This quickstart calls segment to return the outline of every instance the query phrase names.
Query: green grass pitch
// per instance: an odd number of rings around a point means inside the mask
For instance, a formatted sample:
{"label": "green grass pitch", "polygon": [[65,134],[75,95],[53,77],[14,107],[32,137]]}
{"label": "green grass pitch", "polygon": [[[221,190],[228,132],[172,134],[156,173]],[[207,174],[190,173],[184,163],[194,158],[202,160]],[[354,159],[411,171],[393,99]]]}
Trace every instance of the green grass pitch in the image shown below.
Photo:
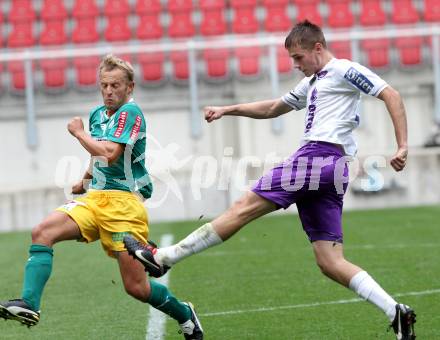
{"label": "green grass pitch", "polygon": [[[300,226],[297,216],[278,215],[264,218],[250,224],[226,243],[187,259],[174,267],[170,273],[170,287],[177,297],[194,303],[200,315],[208,340],[277,339],[337,340],[344,339],[394,339],[392,331],[386,332],[388,322],[382,312],[366,302],[332,303],[338,301],[356,298],[355,294],[324,277],[315,264],[310,246]],[[54,269],[43,296],[41,323],[31,330],[12,321],[4,322],[0,320],[0,339],[127,339],[132,340],[145,339],[149,307],[127,296],[123,289],[116,262],[105,255],[98,242],[91,245],[79,244],[73,241],[55,245]],[[344,214],[345,257],[367,270],[390,294],[402,294],[398,300],[413,306],[417,314],[416,332],[420,340],[440,339],[440,207],[415,208],[348,212]],[[24,266],[31,233],[0,233],[0,300],[19,297]],[[159,241],[162,234],[171,233],[178,240],[200,225],[199,221],[151,225],[151,239]],[[168,318],[166,340],[183,339],[174,321]]]}

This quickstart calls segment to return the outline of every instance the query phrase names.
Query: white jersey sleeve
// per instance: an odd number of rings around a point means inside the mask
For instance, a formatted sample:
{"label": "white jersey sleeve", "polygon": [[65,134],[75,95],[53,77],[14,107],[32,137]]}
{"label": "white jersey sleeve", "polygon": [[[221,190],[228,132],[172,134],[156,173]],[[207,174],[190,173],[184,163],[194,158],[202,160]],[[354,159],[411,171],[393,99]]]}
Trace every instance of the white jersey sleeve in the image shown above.
{"label": "white jersey sleeve", "polygon": [[346,60],[340,60],[341,62],[337,64],[335,68],[337,73],[343,78],[347,86],[354,90],[373,96],[377,97],[383,89],[387,87],[388,85],[384,80],[375,73],[366,67],[355,62],[350,61]]}
{"label": "white jersey sleeve", "polygon": [[301,80],[299,84],[295,88],[295,89],[287,93],[281,98],[284,103],[291,107],[295,110],[300,110],[306,107],[307,103],[307,96],[308,90],[310,86],[310,81],[311,77],[306,77]]}

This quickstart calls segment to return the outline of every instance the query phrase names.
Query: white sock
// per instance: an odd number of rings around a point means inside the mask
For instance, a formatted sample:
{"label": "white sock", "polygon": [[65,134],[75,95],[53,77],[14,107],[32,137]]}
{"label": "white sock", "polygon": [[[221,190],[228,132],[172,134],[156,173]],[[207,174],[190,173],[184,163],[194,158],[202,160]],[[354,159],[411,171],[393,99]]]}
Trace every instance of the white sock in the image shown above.
{"label": "white sock", "polygon": [[154,256],[155,260],[159,263],[171,266],[189,256],[200,252],[210,247],[214,246],[223,242],[219,236],[215,231],[211,223],[207,223],[196,230],[179,242],[169,247],[159,248]]}
{"label": "white sock", "polygon": [[386,293],[372,277],[365,271],[361,271],[352,277],[349,284],[349,288],[358,294],[362,298],[372,303],[382,310],[387,316],[392,322],[395,315],[395,306],[397,303],[390,295]]}

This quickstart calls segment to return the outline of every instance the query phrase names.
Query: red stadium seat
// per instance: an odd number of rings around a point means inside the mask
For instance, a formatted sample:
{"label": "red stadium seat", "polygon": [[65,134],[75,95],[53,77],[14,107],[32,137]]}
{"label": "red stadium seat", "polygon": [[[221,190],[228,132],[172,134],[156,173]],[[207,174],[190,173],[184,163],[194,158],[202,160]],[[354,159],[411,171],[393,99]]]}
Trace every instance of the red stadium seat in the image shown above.
{"label": "red stadium seat", "polygon": [[104,10],[104,14],[107,16],[120,16],[124,15],[127,16],[130,12],[130,6],[128,0],[107,0],[105,1]]}
{"label": "red stadium seat", "polygon": [[430,22],[436,22],[440,21],[440,1],[436,0],[425,0],[424,3],[424,20]]}
{"label": "red stadium seat", "polygon": [[[3,40],[3,33],[1,29],[0,32],[0,46],[2,46],[4,41]],[[3,14],[0,10],[0,27],[3,27]],[[2,68],[1,64],[0,62],[0,67]],[[0,74],[2,71],[3,70],[0,70]]]}
{"label": "red stadium seat", "polygon": [[[8,63],[8,71],[10,74],[11,82],[11,86],[13,91],[22,92],[25,88],[26,86],[25,75],[24,63],[21,61],[12,61]],[[35,64],[33,62],[32,66],[34,70],[35,68]]]}
{"label": "red stadium seat", "polygon": [[302,21],[306,19],[317,25],[322,25],[322,18],[321,16],[318,8],[319,0],[294,0],[295,5],[296,3],[297,14],[296,21]]}
{"label": "red stadium seat", "polygon": [[127,41],[131,39],[132,34],[129,26],[128,25],[128,21],[130,10],[129,4],[127,0],[106,0],[104,8],[104,13],[107,18],[107,25],[106,29],[104,33],[105,40],[110,41]]}
{"label": "red stadium seat", "polygon": [[50,20],[63,20],[67,19],[67,11],[64,5],[64,4],[63,0],[44,0],[43,6],[42,6],[40,15],[41,19],[45,21]]}
{"label": "red stadium seat", "polygon": [[259,47],[241,47],[243,48],[238,48],[234,51],[238,60],[238,66],[239,74],[243,76],[254,76],[260,74],[260,59],[261,51]]}
{"label": "red stadium seat", "polygon": [[234,11],[234,18],[232,24],[232,32],[242,34],[251,33],[256,33],[259,29],[259,24],[255,15],[257,0],[231,0],[231,6]]}
{"label": "red stadium seat", "polygon": [[173,68],[174,78],[178,80],[186,80],[190,77],[189,76],[188,53],[184,51],[173,51],[175,52],[171,52],[170,58],[173,65]]}
{"label": "red stadium seat", "polygon": [[138,60],[141,70],[142,80],[146,82],[159,82],[164,80],[163,66],[165,58],[164,53],[160,52],[156,52],[154,53],[143,53],[138,56]]}
{"label": "red stadium seat", "polygon": [[65,31],[64,25],[67,18],[67,13],[66,9],[62,0],[45,0],[42,8],[40,16],[44,25],[44,28],[40,36],[40,43],[43,45],[59,45],[67,43],[67,37]]}
{"label": "red stadium seat", "polygon": [[139,23],[136,32],[137,38],[143,40],[158,39],[163,36],[163,31],[160,20],[160,15],[162,8],[160,0],[138,0],[136,4],[135,10],[139,18]]}
{"label": "red stadium seat", "polygon": [[203,58],[205,63],[206,73],[207,77],[217,79],[226,78],[229,72],[228,67],[230,51],[227,49],[208,49],[203,52]]}
{"label": "red stadium seat", "polygon": [[286,73],[290,73],[292,70],[293,63],[292,59],[289,55],[288,51],[283,47],[285,46],[279,46],[277,49],[277,62],[278,72],[283,74]]}
{"label": "red stadium seat", "polygon": [[370,39],[364,40],[361,44],[367,55],[368,63],[369,66],[375,68],[381,68],[385,67],[389,65],[389,49],[390,43],[389,39]]}
{"label": "red stadium seat", "polygon": [[292,27],[292,23],[287,13],[288,0],[262,0],[266,10],[266,15],[264,23],[265,30],[269,32],[282,32],[287,31]]}
{"label": "red stadium seat", "polygon": [[40,65],[43,71],[44,77],[44,84],[48,90],[49,89],[64,88],[66,85],[66,75],[65,73],[68,66],[68,63],[66,59],[48,59],[40,61]]}
{"label": "red stadium seat", "polygon": [[113,42],[120,41],[127,41],[131,39],[132,35],[131,31],[128,25],[127,16],[123,15],[121,16],[111,16],[107,17],[107,27],[104,33],[105,40]]}
{"label": "red stadium seat", "polygon": [[288,30],[292,27],[292,22],[288,16],[287,9],[289,0],[263,0],[263,4],[266,10],[266,14],[264,24],[265,30],[271,32],[279,32]]}
{"label": "red stadium seat", "polygon": [[226,33],[227,29],[226,23],[224,15],[224,11],[226,6],[224,0],[200,0],[199,5],[200,10],[202,14],[202,19],[200,25],[200,33],[205,36],[221,35]]}
{"label": "red stadium seat", "polygon": [[99,41],[99,34],[97,30],[96,18],[78,18],[76,22],[76,26],[72,34],[72,41],[75,43],[93,43]]}
{"label": "red stadium seat", "polygon": [[73,62],[76,73],[76,81],[79,86],[87,86],[85,87],[95,86],[97,82],[97,68],[100,62],[100,58],[96,56],[92,56],[90,57],[79,57],[74,59]]}
{"label": "red stadium seat", "polygon": [[[41,18],[44,25],[44,28],[40,36],[40,41],[41,45],[61,45],[67,43],[67,38],[64,27],[67,16],[67,12],[62,0],[45,0],[41,12]],[[40,66],[43,72],[45,88],[49,90],[63,88],[66,86],[66,70],[68,66],[68,63],[66,59],[47,59],[40,61]]]}
{"label": "red stadium seat", "polygon": [[192,19],[192,1],[180,0],[168,0],[168,9],[171,20],[170,24],[168,28],[168,33],[170,37],[177,38],[190,37],[194,36],[195,32],[195,28]]}
{"label": "red stadium seat", "polygon": [[12,48],[25,47],[29,47],[35,44],[35,40],[33,32],[33,21],[29,22],[17,22],[13,24],[12,32],[10,34],[8,38],[8,47]]}
{"label": "red stadium seat", "polygon": [[393,23],[398,24],[411,24],[419,22],[419,16],[416,9],[413,5],[411,0],[393,0],[393,9],[391,18]]}
{"label": "red stadium seat", "polygon": [[93,43],[98,41],[100,37],[97,30],[97,26],[96,19],[99,14],[99,10],[94,0],[77,0],[74,5],[72,12],[72,17],[76,20],[76,24],[72,34],[72,41],[75,43]]}
{"label": "red stadium seat", "polygon": [[386,22],[386,16],[384,11],[381,5],[381,0],[361,0],[360,23],[363,26],[383,26]]}
{"label": "red stadium seat", "polygon": [[135,11],[140,17],[140,15],[149,14],[155,14],[161,12],[162,8],[161,1],[159,0],[137,0],[135,7]]}
{"label": "red stadium seat", "polygon": [[400,58],[400,63],[405,66],[411,66],[420,64],[422,61],[422,53],[421,49],[423,41],[421,37],[402,37],[395,40],[395,44],[398,49]]}
{"label": "red stadium seat", "polygon": [[30,21],[35,19],[35,11],[33,7],[32,6],[32,1],[30,0],[15,0],[11,2],[12,6],[9,13],[8,18],[10,22],[15,22]]}
{"label": "red stadium seat", "polygon": [[14,48],[17,47],[28,47],[34,45],[35,41],[33,29],[33,25],[36,15],[30,0],[17,0],[12,2],[12,7],[9,13],[8,18],[12,28],[8,38],[8,47]]}
{"label": "red stadium seat", "polygon": [[328,26],[335,28],[345,28],[353,26],[354,20],[353,15],[351,11],[350,4],[351,6],[351,0],[326,0],[329,8],[329,12],[327,22],[328,20]]}
{"label": "red stadium seat", "polygon": [[99,9],[95,1],[96,0],[76,0],[72,10],[72,17],[75,18],[86,18],[95,17],[99,15]]}
{"label": "red stadium seat", "polygon": [[65,21],[52,20],[45,22],[45,26],[43,31],[40,36],[40,41],[41,45],[61,45],[67,43],[67,38],[64,27]]}
{"label": "red stadium seat", "polygon": [[351,60],[352,56],[351,53],[351,45],[349,41],[335,41],[330,43],[330,50],[332,51],[336,58],[342,59],[346,59]]}

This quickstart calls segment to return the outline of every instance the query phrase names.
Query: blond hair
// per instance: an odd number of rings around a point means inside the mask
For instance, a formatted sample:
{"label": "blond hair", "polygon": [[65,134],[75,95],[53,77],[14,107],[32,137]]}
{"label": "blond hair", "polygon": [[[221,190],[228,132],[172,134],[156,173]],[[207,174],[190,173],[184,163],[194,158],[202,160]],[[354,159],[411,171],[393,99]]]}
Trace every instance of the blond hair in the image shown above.
{"label": "blond hair", "polygon": [[117,57],[112,54],[107,54],[102,60],[99,67],[99,73],[100,75],[103,70],[107,71],[111,71],[115,69],[120,69],[125,72],[128,82],[132,83],[134,80],[134,70],[132,66],[129,62]]}

